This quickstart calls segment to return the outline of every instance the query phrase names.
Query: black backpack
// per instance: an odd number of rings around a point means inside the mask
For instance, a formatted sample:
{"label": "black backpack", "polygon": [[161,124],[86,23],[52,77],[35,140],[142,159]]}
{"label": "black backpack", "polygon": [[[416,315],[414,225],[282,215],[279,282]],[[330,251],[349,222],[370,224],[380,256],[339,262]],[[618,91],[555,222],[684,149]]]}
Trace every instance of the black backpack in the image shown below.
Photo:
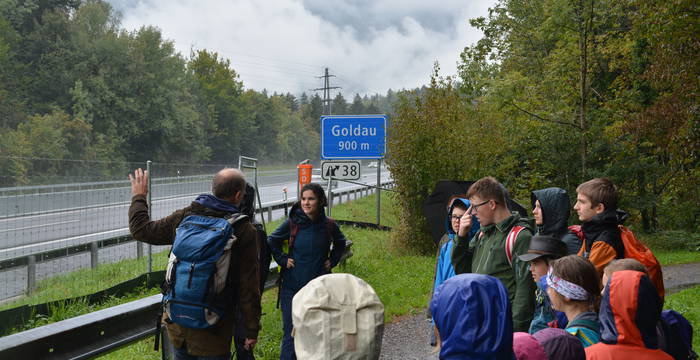
{"label": "black backpack", "polygon": [[675,359],[690,360],[698,359],[698,355],[692,348],[692,339],[693,327],[685,317],[679,313],[673,310],[664,310],[661,314],[660,323],[661,327],[660,331],[662,332],[661,337],[665,340],[665,344],[659,344],[663,346],[662,350],[670,355]]}

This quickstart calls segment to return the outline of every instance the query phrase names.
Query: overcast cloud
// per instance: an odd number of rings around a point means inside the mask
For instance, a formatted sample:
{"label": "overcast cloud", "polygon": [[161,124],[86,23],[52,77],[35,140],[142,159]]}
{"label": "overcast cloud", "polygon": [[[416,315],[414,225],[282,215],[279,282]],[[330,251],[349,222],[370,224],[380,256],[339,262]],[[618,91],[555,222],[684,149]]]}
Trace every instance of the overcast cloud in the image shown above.
{"label": "overcast cloud", "polygon": [[173,41],[177,50],[188,57],[191,49],[207,49],[231,60],[232,66],[239,74],[246,88],[298,94],[323,85],[322,79],[314,77],[321,75],[325,66],[337,77],[331,79],[331,86],[341,86],[346,98],[357,92],[362,94],[385,93],[387,89],[413,88],[427,83],[435,60],[439,61],[444,75],[455,73],[457,60],[462,49],[478,40],[482,34],[467,23],[470,18],[486,15],[488,7],[494,4],[495,0],[446,0],[433,2],[421,0],[247,0],[213,1],[180,0],[168,1],[145,0],[109,0],[122,14],[122,24],[126,29],[133,30],[145,25],[152,25],[161,29],[165,37]]}

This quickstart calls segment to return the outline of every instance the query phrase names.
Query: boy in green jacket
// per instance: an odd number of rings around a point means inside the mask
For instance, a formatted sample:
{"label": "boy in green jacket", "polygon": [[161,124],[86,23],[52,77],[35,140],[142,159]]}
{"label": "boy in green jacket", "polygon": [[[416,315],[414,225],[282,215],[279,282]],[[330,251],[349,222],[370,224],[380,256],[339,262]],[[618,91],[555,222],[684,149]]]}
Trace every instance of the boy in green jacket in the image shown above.
{"label": "boy in green jacket", "polygon": [[[519,214],[510,212],[507,206],[505,189],[494,177],[485,177],[474,183],[470,188],[467,195],[471,205],[460,221],[460,226],[457,236],[457,243],[453,251],[452,260],[456,273],[475,273],[491,275],[499,279],[508,291],[512,306],[513,324],[514,331],[527,332],[533,315],[535,302],[534,296],[535,286],[528,269],[528,262],[519,260],[518,256],[527,253],[531,238],[534,233],[534,224],[531,219],[521,218]],[[475,215],[481,225],[481,230],[471,239],[467,238],[471,225],[471,215]]]}

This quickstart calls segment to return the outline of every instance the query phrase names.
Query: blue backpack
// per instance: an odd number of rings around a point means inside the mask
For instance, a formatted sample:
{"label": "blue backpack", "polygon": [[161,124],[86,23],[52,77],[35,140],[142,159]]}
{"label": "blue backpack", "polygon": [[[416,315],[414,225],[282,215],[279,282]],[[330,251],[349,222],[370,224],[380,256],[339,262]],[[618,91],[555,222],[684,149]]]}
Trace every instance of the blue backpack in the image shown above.
{"label": "blue backpack", "polygon": [[232,287],[228,279],[232,247],[237,240],[234,234],[234,225],[248,216],[235,214],[228,218],[221,218],[193,215],[186,216],[177,228],[175,239],[168,262],[164,286],[163,307],[169,319],[173,322],[187,328],[206,329],[216,324],[230,310],[234,296]]}

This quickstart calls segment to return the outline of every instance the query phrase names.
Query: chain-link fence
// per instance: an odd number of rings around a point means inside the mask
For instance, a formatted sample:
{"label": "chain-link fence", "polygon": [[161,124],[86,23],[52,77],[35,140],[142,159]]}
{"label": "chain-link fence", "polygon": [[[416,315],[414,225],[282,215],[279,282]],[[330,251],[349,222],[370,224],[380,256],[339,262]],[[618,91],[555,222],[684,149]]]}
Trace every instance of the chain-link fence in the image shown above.
{"label": "chain-link fence", "polygon": [[[104,289],[147,272],[164,268],[167,254],[158,254],[167,250],[167,246],[152,247],[132,240],[128,228],[128,209],[131,197],[130,184],[126,175],[138,168],[151,169],[151,218],[157,219],[167,216],[174,210],[187,206],[199,194],[210,192],[213,174],[225,167],[238,167],[238,159],[228,164],[207,165],[199,164],[112,162],[98,162],[29,158],[9,158],[5,157],[0,170],[0,202],[0,309],[27,303],[37,303],[80,296]],[[287,196],[281,190],[294,187],[296,171],[292,168],[270,169],[260,173],[257,168],[243,167],[249,182],[258,182],[262,203],[279,202]],[[14,168],[24,169],[19,174]]]}
{"label": "chain-link fence", "polygon": [[53,300],[84,294],[109,286],[110,277],[103,278],[89,271],[75,272],[81,269],[97,268],[98,264],[111,263],[135,257],[135,244],[128,241],[128,227],[126,213],[130,198],[130,186],[126,176],[129,170],[138,167],[144,167],[143,163],[62,160],[34,158],[4,158],[0,170],[0,238],[0,301],[4,302],[3,307],[11,305],[11,301],[19,298],[26,303],[33,300],[25,294],[35,294],[43,300]]}
{"label": "chain-link fence", "polygon": [[[189,205],[197,195],[210,192],[212,176],[224,167],[239,167],[238,158],[230,164],[206,165],[201,164],[102,162],[17,158],[26,171],[17,176],[7,165],[7,157],[0,168],[0,180],[4,186],[0,188],[0,308],[8,308],[27,303],[31,304],[76,297],[96,292],[154,270],[164,269],[167,258],[167,246],[151,246],[131,240],[128,228],[128,209],[131,197],[130,184],[126,175],[138,168],[149,169],[151,182],[150,202],[152,219],[160,219],[175,210]],[[290,166],[263,170],[242,166],[248,182],[257,182],[260,202],[266,209],[257,220],[272,220],[284,216],[283,207],[278,205],[284,200],[294,201],[296,196],[296,169]],[[337,201],[344,196],[350,201],[350,193],[346,192]],[[353,197],[357,197],[359,191],[353,191]]]}

